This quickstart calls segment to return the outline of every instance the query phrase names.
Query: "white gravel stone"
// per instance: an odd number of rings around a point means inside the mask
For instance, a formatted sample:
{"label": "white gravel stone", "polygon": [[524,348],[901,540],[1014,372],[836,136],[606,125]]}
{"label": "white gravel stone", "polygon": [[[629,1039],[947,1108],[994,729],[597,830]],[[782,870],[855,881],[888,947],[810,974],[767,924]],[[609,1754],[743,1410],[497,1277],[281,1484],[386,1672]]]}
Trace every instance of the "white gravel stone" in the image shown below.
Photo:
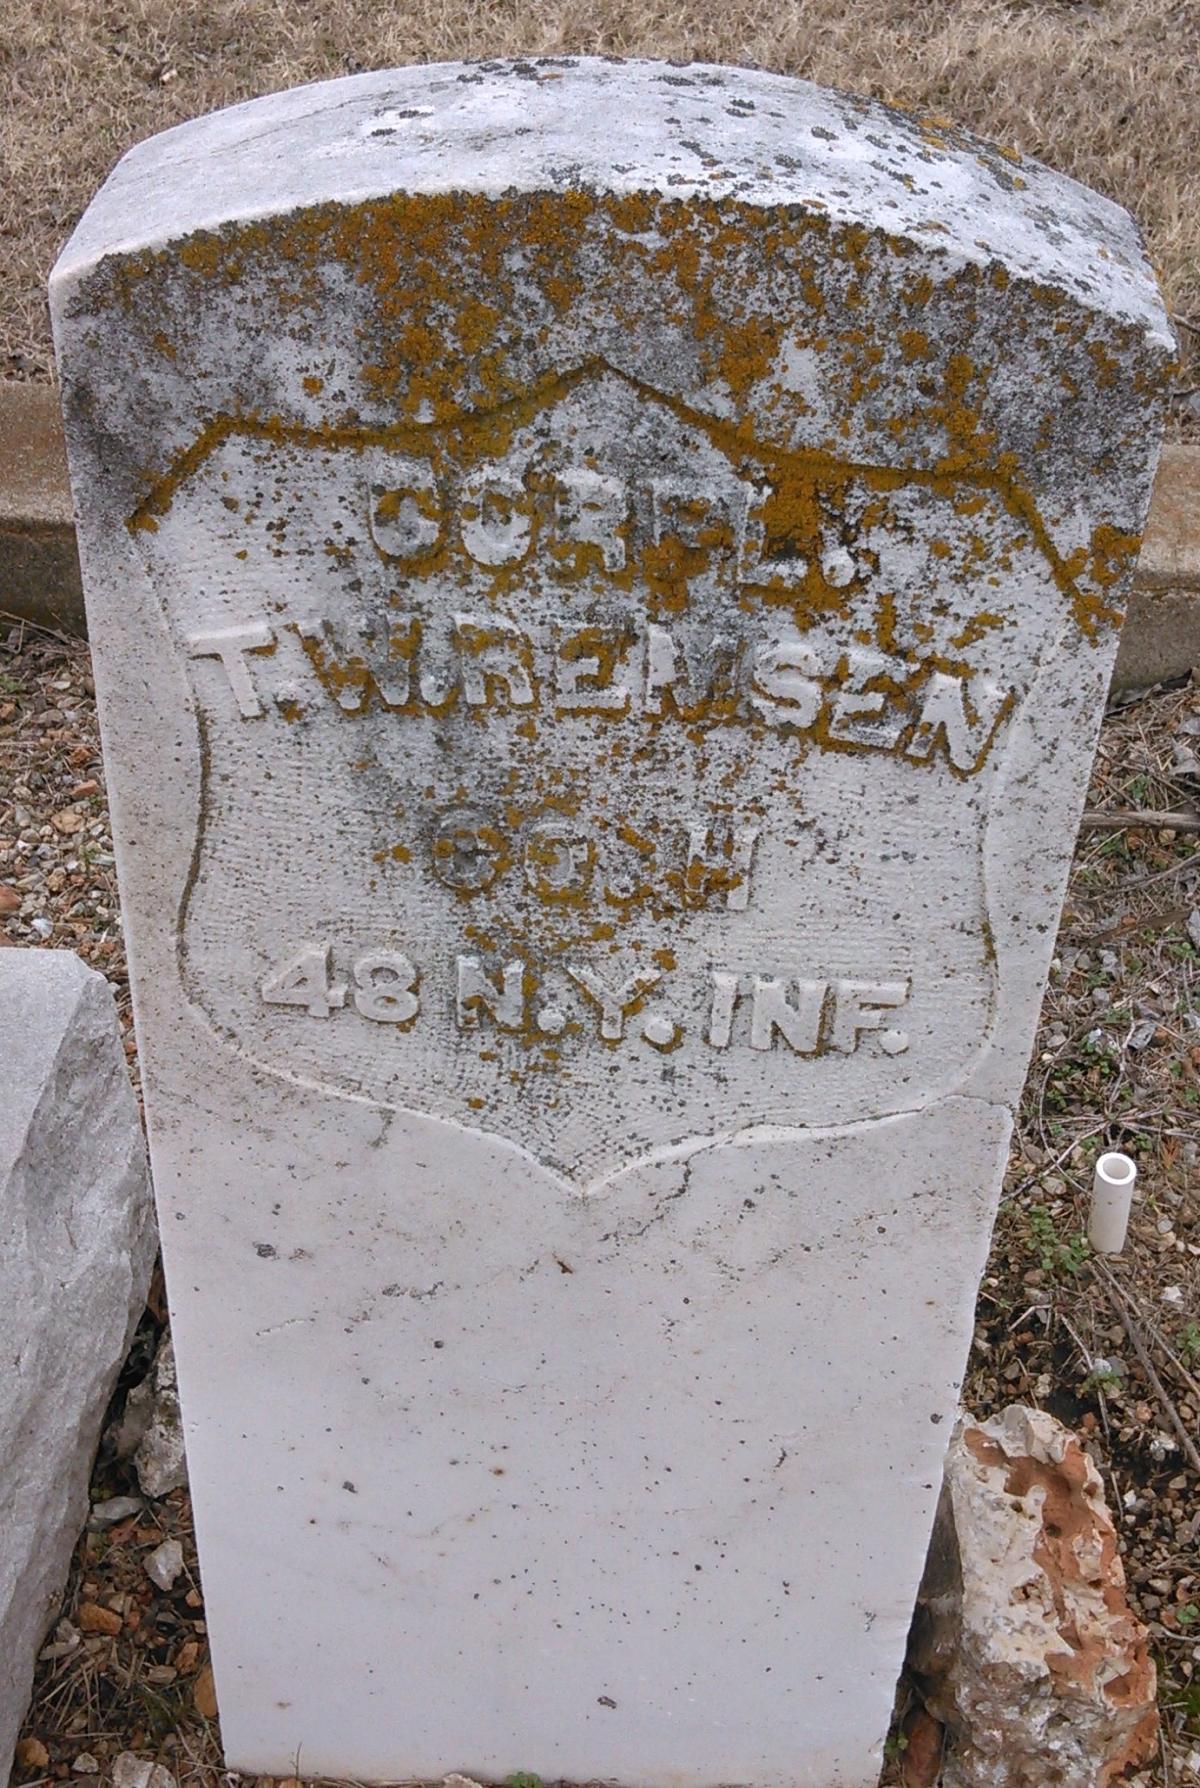
{"label": "white gravel stone", "polygon": [[16,948],[0,950],[0,1057],[4,1081],[0,1107],[0,1356],[6,1364],[0,1380],[0,1778],[5,1779],[30,1690],[35,1656],[55,1612],[75,1540],[88,1515],[88,1481],[102,1417],[144,1300],[155,1244],[144,1144],[109,989],[104,979],[69,953]]}
{"label": "white gravel stone", "polygon": [[144,1560],[144,1567],[149,1578],[157,1587],[165,1591],[170,1590],[178,1578],[183,1568],[183,1551],[180,1542],[175,1539],[167,1539],[155,1548]]}
{"label": "white gravel stone", "polygon": [[1133,221],[1100,196],[951,127],[756,71],[560,59],[389,71],[273,96],[173,130],[130,151],[84,217],[54,276],[53,307],[100,705],[223,1739],[230,1768],[390,1781],[474,1771],[681,1788],[863,1788],[875,1782],[972,1328],[973,1310],[1157,453],[1170,333]]}
{"label": "white gravel stone", "polygon": [[131,1752],[122,1752],[114,1759],[112,1767],[112,1788],[176,1788],[176,1778],[169,1770],[151,1760],[143,1759]]}
{"label": "white gravel stone", "polygon": [[90,1523],[97,1527],[106,1527],[114,1525],[141,1511],[143,1504],[139,1498],[130,1496],[117,1496],[91,1505]]}

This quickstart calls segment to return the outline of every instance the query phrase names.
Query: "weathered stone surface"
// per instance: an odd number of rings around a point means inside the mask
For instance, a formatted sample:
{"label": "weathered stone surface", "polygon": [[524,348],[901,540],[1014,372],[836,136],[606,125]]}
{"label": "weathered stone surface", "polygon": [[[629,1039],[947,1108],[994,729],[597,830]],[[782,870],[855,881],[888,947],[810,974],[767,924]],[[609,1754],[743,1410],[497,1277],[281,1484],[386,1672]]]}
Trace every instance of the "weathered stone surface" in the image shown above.
{"label": "weathered stone surface", "polygon": [[104,979],[65,951],[0,949],[0,1061],[4,1066],[0,1123],[0,1419],[0,1780],[7,1779],[15,1739],[27,1703],[37,1651],[61,1593],[74,1544],[88,1511],[88,1479],[104,1411],[145,1295],[155,1242],[143,1138],[108,987]]}
{"label": "weathered stone surface", "polygon": [[[7,611],[79,634],[86,630],[73,516],[57,393],[46,386],[0,383],[0,579]],[[1143,685],[1188,671],[1200,662],[1200,447],[1167,442],[1162,453],[1113,675],[1114,687]],[[4,912],[4,890],[0,887],[0,913]]]}
{"label": "weathered stone surface", "polygon": [[987,1422],[962,1421],[955,1430],[910,1656],[927,1707],[955,1738],[941,1777],[947,1788],[1041,1788],[1050,1780],[1066,1788],[1103,1788],[1130,1766],[1150,1761],[1157,1748],[1156,1682],[1146,1633],[1127,1606],[1123,1570],[1098,1471],[1073,1434],[1044,1412],[1013,1405]]}
{"label": "weathered stone surface", "polygon": [[1200,590],[1200,527],[1196,518],[1200,505],[1200,445],[1176,443],[1162,455],[1155,482],[1142,553],[1139,562],[1138,583],[1147,590],[1178,592]]}
{"label": "weathered stone surface", "polygon": [[1132,594],[1114,671],[1114,681],[1119,687],[1146,686],[1160,680],[1186,675],[1200,664],[1200,524],[1200,446],[1175,443],[1163,451],[1155,481],[1143,548],[1138,561],[1137,588]]}
{"label": "weathered stone surface", "polygon": [[970,1333],[972,1304],[1153,471],[1167,327],[1133,226],[1107,201],[950,128],[747,71],[574,61],[402,70],[277,96],[177,130],[130,153],[84,219],[55,276],[53,300],[146,1082],[223,1735],[232,1767],[391,1780],[444,1774],[856,1788],[875,1779]]}
{"label": "weathered stone surface", "polygon": [[187,1469],[173,1343],[168,1335],[160,1345],[152,1372],[137,1390],[138,1407],[133,1419],[140,1424],[143,1414],[146,1422],[133,1454],[139,1484],[144,1494],[158,1499],[187,1484]]}
{"label": "weathered stone surface", "polygon": [[1200,665],[1200,598],[1192,591],[1146,593],[1135,589],[1130,596],[1128,616],[1114,673],[1115,689],[1145,688],[1157,682],[1188,675]]}

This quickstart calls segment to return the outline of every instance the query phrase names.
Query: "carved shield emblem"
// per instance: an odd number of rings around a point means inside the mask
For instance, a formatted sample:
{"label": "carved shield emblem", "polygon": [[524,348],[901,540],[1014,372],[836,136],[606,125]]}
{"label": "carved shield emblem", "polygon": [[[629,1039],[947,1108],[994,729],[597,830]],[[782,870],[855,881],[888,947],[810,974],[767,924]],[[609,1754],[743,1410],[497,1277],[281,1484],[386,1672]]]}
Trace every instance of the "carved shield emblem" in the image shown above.
{"label": "carved shield emblem", "polygon": [[1013,715],[1063,617],[1062,570],[1003,485],[761,450],[736,427],[592,363],[503,410],[393,430],[224,428],[197,443],[142,541],[193,696],[205,772],[192,872],[179,917],[179,965],[189,997],[227,1044],[274,1074],[504,1136],[579,1187],[592,1187],[631,1163],[759,1128],[839,1125],[915,1108],[958,1083],[988,1036],[995,987],[986,844],[990,803]]}

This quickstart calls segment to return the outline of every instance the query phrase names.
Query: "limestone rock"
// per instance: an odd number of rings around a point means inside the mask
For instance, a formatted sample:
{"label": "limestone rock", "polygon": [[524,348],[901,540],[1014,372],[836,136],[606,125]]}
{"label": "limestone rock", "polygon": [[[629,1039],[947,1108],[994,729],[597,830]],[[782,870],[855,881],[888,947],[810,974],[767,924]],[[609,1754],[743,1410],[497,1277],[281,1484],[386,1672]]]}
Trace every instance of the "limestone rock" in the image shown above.
{"label": "limestone rock", "polygon": [[1147,1761],[1156,1746],[1155,1675],[1145,1631],[1127,1606],[1123,1570],[1098,1471],[1073,1434],[1046,1413],[1013,1405],[987,1422],[961,1421],[952,1437],[939,1516],[919,1604],[909,1658],[929,1712],[947,1725],[955,1740],[942,1778],[946,1788],[1040,1788],[1050,1780],[1066,1788],[1106,1788],[1126,1767]]}
{"label": "limestone rock", "polygon": [[153,1372],[146,1381],[152,1391],[149,1421],[135,1454],[135,1466],[140,1487],[147,1496],[159,1499],[187,1483],[187,1475],[173,1345],[168,1335],[160,1345]]}
{"label": "limestone rock", "polygon": [[56,1610],[74,1542],[88,1514],[88,1478],[103,1415],[144,1298],[156,1244],[143,1139],[108,987],[103,979],[68,952],[14,949],[0,952],[0,1058],[5,1066],[5,1092],[0,1104],[0,1359],[0,1506],[5,1512],[0,1554],[0,1780],[6,1780],[16,1734],[28,1700],[36,1651]]}

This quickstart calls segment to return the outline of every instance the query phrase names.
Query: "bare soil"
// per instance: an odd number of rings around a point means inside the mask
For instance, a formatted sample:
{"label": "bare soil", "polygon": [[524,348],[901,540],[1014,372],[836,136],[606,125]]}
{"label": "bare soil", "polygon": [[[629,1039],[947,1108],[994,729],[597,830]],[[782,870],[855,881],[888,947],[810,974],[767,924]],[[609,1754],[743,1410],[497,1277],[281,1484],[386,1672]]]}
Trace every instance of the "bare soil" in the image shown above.
{"label": "bare soil", "polygon": [[[1082,834],[988,1268],[981,1288],[965,1403],[980,1416],[1016,1400],[1047,1409],[1079,1431],[1101,1470],[1121,1537],[1133,1605],[1151,1632],[1159,1673],[1163,1729],[1161,1763],[1137,1779],[1146,1788],[1200,1782],[1200,1205],[1200,833],[1138,826]],[[182,1490],[81,1537],[61,1615],[39,1667],[15,1782],[30,1788],[93,1775],[107,1786],[115,1757],[126,1751],[164,1764],[182,1785],[222,1788],[223,1775],[188,1494]],[[0,620],[0,943],[73,948],[111,979],[137,1071],[87,647]],[[1090,810],[1200,813],[1200,683],[1118,698],[1106,720],[1089,800]],[[1130,1242],[1119,1260],[1095,1261],[1084,1238],[1092,1163],[1110,1147],[1130,1152],[1141,1169]],[[132,1465],[120,1452],[120,1417],[128,1389],[146,1374],[167,1319],[158,1277],[116,1396],[95,1469],[92,1501],[139,1492]],[[165,1537],[183,1542],[186,1568],[170,1592],[154,1587],[143,1564]],[[107,1610],[116,1632],[88,1631],[98,1617],[84,1608]]]}
{"label": "bare soil", "polygon": [[51,359],[44,295],[48,270],[79,215],[117,158],[137,140],[200,113],[289,85],[419,61],[520,54],[610,53],[750,64],[949,115],[981,134],[1037,157],[1121,201],[1139,218],[1187,344],[1200,324],[1200,160],[1195,151],[1195,121],[1200,112],[1200,9],[1195,0],[872,0],[722,0],[398,0],[385,7],[371,0],[204,0],[5,0],[0,19],[0,331],[0,375],[48,378]]}

